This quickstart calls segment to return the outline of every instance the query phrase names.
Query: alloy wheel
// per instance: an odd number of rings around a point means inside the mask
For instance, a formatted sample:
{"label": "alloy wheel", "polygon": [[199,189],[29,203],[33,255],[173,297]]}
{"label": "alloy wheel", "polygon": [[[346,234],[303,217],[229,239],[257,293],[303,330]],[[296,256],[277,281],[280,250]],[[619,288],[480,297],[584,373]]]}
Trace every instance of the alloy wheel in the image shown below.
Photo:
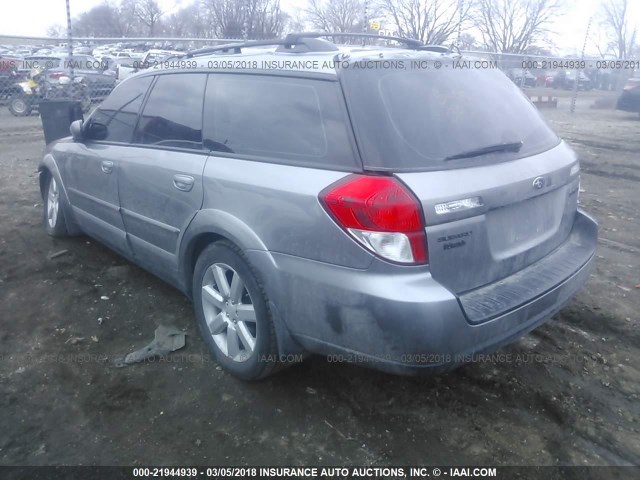
{"label": "alloy wheel", "polygon": [[57,183],[54,177],[52,175],[50,182],[48,191],[47,204],[47,221],[50,228],[55,228],[57,221],[58,217],[59,203],[59,192],[58,188]]}
{"label": "alloy wheel", "polygon": [[236,362],[246,362],[253,354],[256,346],[257,336],[257,320],[253,302],[242,278],[234,269],[224,263],[215,263],[206,270],[202,282],[202,305],[206,322],[215,344],[224,355]]}

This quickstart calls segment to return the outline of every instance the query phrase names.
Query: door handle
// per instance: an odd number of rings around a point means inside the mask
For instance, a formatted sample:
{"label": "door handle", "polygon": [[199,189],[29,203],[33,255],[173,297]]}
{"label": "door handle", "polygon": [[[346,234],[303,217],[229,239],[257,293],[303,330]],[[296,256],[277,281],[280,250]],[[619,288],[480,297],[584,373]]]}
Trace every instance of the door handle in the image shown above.
{"label": "door handle", "polygon": [[193,188],[194,182],[194,177],[187,175],[179,174],[173,175],[173,183],[175,188],[182,191],[188,192]]}
{"label": "door handle", "polygon": [[115,164],[111,161],[102,161],[101,166],[102,171],[107,174],[108,174],[112,173],[114,165]]}

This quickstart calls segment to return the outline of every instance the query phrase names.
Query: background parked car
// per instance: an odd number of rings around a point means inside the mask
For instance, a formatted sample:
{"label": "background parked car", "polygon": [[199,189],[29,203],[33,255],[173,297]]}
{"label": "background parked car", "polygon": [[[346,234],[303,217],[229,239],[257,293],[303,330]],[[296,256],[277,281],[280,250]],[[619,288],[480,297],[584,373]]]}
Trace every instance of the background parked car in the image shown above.
{"label": "background parked car", "polygon": [[[556,73],[550,85],[554,88],[573,89],[576,79],[576,71],[570,70],[561,70]],[[580,72],[578,78],[578,89],[583,90],[589,90],[593,88],[590,78],[583,72]]]}
{"label": "background parked car", "polygon": [[93,50],[89,47],[82,46],[80,47],[74,47],[73,50],[74,55],[91,55],[92,51]]}
{"label": "background parked car", "polygon": [[616,109],[631,112],[638,112],[640,115],[640,76],[635,78],[630,78],[623,88],[623,92],[617,100]]}
{"label": "background parked car", "polygon": [[158,62],[169,57],[180,56],[185,54],[183,52],[168,50],[152,49],[144,53],[141,59],[130,59],[130,61],[123,61],[118,63],[116,67],[116,80],[121,81],[137,71],[152,67]]}
{"label": "background parked car", "polygon": [[537,79],[530,71],[523,69],[519,68],[515,68],[507,71],[507,76],[517,85],[523,87],[535,87]]}

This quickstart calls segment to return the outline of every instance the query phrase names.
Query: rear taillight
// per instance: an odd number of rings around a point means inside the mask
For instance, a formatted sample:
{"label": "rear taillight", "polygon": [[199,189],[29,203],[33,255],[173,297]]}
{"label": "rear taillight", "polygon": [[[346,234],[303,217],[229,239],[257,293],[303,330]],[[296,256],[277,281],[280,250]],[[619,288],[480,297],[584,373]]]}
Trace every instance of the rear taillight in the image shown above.
{"label": "rear taillight", "polygon": [[632,82],[628,82],[630,83],[625,84],[623,88],[624,91],[629,91],[640,87],[640,83]]}
{"label": "rear taillight", "polygon": [[52,79],[59,79],[64,76],[67,75],[65,72],[56,72],[48,75],[49,78]]}
{"label": "rear taillight", "polygon": [[428,256],[425,229],[420,203],[402,183],[392,177],[351,175],[327,187],[320,195],[321,202],[337,223],[366,248],[384,258],[391,261],[406,264],[423,264],[428,262]]}

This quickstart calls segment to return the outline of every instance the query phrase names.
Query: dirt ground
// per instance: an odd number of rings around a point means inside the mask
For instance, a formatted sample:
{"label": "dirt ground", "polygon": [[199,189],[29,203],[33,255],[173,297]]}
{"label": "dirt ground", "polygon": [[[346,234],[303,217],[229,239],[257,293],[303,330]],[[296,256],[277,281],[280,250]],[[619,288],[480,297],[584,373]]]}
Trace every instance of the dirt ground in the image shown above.
{"label": "dirt ground", "polygon": [[[640,120],[637,115],[588,108],[602,92],[581,93],[575,116],[569,113],[568,92],[550,92],[561,96],[558,109],[543,111],[552,125],[576,150],[582,159],[581,205],[600,221],[600,240],[596,266],[585,289],[561,313],[517,343],[500,351],[504,357],[470,364],[449,373],[418,378],[404,378],[313,357],[261,383],[240,383],[216,368],[199,337],[189,301],[172,288],[87,237],[58,240],[44,234],[36,168],[44,146],[39,117],[15,118],[0,106],[0,426],[0,465],[82,464],[86,465],[173,464],[289,464],[350,465],[375,464],[604,465],[640,465],[640,287]],[[146,345],[158,324],[177,326],[187,333],[187,346],[166,359],[121,369],[113,367],[113,358]]]}

